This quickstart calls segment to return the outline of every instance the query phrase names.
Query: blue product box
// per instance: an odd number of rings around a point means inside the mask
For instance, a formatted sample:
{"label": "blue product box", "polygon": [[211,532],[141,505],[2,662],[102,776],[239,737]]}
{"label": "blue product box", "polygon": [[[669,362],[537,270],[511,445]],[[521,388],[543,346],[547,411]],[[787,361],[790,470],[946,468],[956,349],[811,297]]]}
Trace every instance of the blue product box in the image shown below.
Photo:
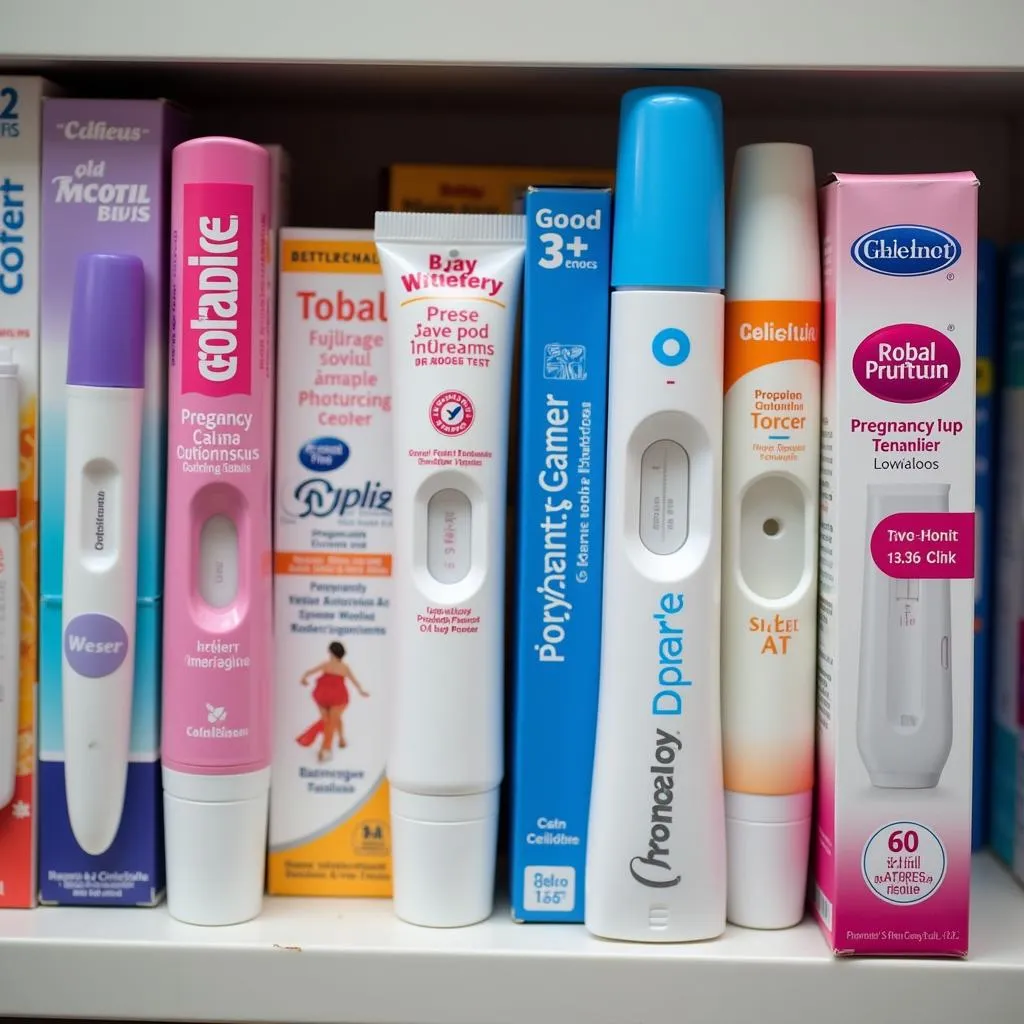
{"label": "blue product box", "polygon": [[527,244],[524,286],[521,380],[519,493],[516,536],[517,578],[515,601],[515,722],[511,837],[512,915],[518,921],[579,922],[583,920],[585,861],[600,668],[611,229],[611,190],[534,187],[526,193]]}
{"label": "blue product box", "polygon": [[989,840],[994,851],[1024,881],[1024,817],[1021,812],[1024,783],[1020,770],[1024,733],[1024,689],[1021,670],[1024,633],[1024,440],[1024,243],[1010,246],[1006,254],[1004,317],[999,365],[1000,397],[999,413],[1000,431],[997,480],[998,506],[993,558],[996,589],[990,610],[993,625],[992,642],[989,825]]}
{"label": "blue product box", "polygon": [[[40,349],[40,576],[41,582],[39,720],[39,880],[41,902],[66,905],[152,905],[162,898],[164,883],[160,758],[160,689],[165,489],[169,212],[167,208],[171,148],[185,137],[182,114],[163,100],[52,99],[44,105],[42,149],[42,303]],[[126,790],[119,826],[110,847],[95,856],[83,850],[72,832],[66,796],[62,685],[64,640],[62,614],[65,496],[66,382],[71,305],[77,263],[81,254],[98,253],[133,254],[143,261],[145,277],[145,366],[139,511],[136,632],[127,649],[134,662],[130,757]]]}
{"label": "blue product box", "polygon": [[996,370],[998,287],[998,250],[993,242],[979,239],[978,266],[976,428],[976,514],[975,645],[972,848],[976,850],[986,845],[988,834],[988,805],[990,701],[991,691],[991,625],[990,614],[993,586],[993,543],[996,416]]}

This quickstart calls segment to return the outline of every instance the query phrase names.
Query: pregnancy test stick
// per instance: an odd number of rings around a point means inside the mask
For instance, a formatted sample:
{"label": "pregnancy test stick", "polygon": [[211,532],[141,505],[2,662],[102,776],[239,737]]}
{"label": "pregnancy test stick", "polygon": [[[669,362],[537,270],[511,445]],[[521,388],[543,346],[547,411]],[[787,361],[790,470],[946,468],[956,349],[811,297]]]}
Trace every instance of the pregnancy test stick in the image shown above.
{"label": "pregnancy test stick", "polygon": [[20,587],[18,483],[19,479],[19,391],[16,365],[10,347],[0,346],[0,809],[13,800],[16,774],[19,692]]}
{"label": "pregnancy test stick", "polygon": [[951,751],[953,736],[953,709],[951,655],[951,600],[949,579],[899,579],[886,576],[869,552],[872,534],[882,520],[901,513],[949,513],[950,487],[947,483],[869,484],[864,580],[857,729],[857,746],[874,787],[892,789],[929,789],[937,786]]}
{"label": "pregnancy test stick", "polygon": [[703,89],[638,89],[624,96],[621,117],[612,270],[604,607],[597,742],[588,841],[585,924],[597,936],[637,941],[666,942],[713,938],[725,929],[725,837],[719,689],[724,240],[724,186],[721,100]]}
{"label": "pregnancy test stick", "polygon": [[85,853],[100,855],[113,843],[120,824],[127,780],[134,672],[140,458],[144,388],[144,268],[138,257],[87,253],[78,262],[68,350],[67,383],[63,605],[63,670],[62,683],[66,797],[72,833]]}

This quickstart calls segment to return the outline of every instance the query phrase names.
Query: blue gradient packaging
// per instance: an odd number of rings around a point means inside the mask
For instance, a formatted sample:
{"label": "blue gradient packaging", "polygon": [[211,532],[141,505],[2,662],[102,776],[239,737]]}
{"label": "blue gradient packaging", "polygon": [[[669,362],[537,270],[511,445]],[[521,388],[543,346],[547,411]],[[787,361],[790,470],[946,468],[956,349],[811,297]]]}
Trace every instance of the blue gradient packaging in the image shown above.
{"label": "blue gradient packaging", "polygon": [[[53,904],[150,905],[158,901],[164,889],[159,748],[161,594],[163,587],[163,527],[166,448],[167,291],[169,246],[167,203],[171,148],[183,138],[181,114],[163,101],[54,99],[46,103],[43,120],[41,390],[41,482],[40,845],[40,900]],[[89,252],[132,254],[145,263],[145,378],[139,519],[138,588],[131,750],[126,795],[119,829],[110,848],[95,857],[81,850],[71,831],[65,793],[62,699],[62,611],[67,352],[75,269],[80,256]]]}
{"label": "blue gradient packaging", "polygon": [[988,832],[988,804],[990,703],[991,685],[991,607],[993,587],[993,529],[995,506],[996,370],[998,286],[998,249],[991,241],[979,240],[978,269],[976,428],[976,543],[975,608],[975,670],[974,709],[972,849],[980,849],[986,844]]}
{"label": "blue gradient packaging", "polygon": [[512,913],[520,921],[583,922],[585,855],[596,723],[600,660],[610,271],[611,197],[610,190],[537,188],[526,193],[527,245],[524,285],[516,599],[515,730],[512,794]]}
{"label": "blue gradient packaging", "polygon": [[998,506],[994,562],[996,589],[992,606],[993,625],[991,771],[989,839],[995,853],[1010,866],[1018,877],[1024,880],[1024,817],[1021,799],[1024,727],[1024,687],[1021,673],[1024,632],[1024,243],[1010,246],[1006,254],[1003,343],[1000,361],[1000,444],[998,456]]}

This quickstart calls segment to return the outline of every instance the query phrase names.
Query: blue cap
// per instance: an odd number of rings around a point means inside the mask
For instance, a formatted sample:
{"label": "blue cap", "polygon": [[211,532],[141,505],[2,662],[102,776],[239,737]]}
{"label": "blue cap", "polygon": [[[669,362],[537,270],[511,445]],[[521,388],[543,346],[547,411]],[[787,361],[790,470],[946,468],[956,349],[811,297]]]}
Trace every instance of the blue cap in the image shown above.
{"label": "blue cap", "polygon": [[717,94],[703,89],[655,87],[632,90],[624,95],[621,106],[612,263],[612,286],[616,288],[690,288],[722,290],[725,283],[725,194],[721,100]]}
{"label": "blue cap", "polygon": [[129,255],[89,253],[80,257],[76,269],[67,361],[67,384],[97,387],[144,388],[145,333],[145,278],[143,262],[137,257]]}

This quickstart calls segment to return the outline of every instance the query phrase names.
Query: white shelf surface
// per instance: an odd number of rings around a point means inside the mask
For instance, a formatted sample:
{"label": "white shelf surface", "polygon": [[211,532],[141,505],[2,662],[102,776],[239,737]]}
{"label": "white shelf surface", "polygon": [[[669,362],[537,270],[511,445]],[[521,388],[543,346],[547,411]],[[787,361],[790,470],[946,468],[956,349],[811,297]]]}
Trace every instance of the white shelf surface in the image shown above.
{"label": "white shelf surface", "polygon": [[756,932],[732,928],[716,942],[666,947],[610,943],[590,938],[581,926],[514,925],[503,912],[477,927],[448,931],[422,930],[395,920],[388,901],[270,898],[258,920],[227,929],[201,929],[173,922],[165,910],[56,908],[0,912],[0,1015],[269,1022],[351,1022],[355,1024],[560,1024],[576,1020],[596,1024],[733,1024],[798,1024],[826,1019],[831,1024],[861,1024],[865,1021],[927,1021],[931,1024],[1007,1024],[1024,1014],[1024,892],[988,854],[975,858],[971,950],[969,960],[835,960],[812,920],[784,933]]}
{"label": "white shelf surface", "polygon": [[502,64],[686,68],[931,68],[1010,69],[1024,67],[1024,4],[1010,0],[863,0],[855,5],[823,0],[639,0],[602,6],[589,0],[519,0],[511,6],[470,5],[462,0],[377,0],[360,4],[335,0],[294,0],[284,6],[267,0],[185,0],[164,4],[131,0],[5,0],[0,38],[0,58],[75,60],[278,61]]}

